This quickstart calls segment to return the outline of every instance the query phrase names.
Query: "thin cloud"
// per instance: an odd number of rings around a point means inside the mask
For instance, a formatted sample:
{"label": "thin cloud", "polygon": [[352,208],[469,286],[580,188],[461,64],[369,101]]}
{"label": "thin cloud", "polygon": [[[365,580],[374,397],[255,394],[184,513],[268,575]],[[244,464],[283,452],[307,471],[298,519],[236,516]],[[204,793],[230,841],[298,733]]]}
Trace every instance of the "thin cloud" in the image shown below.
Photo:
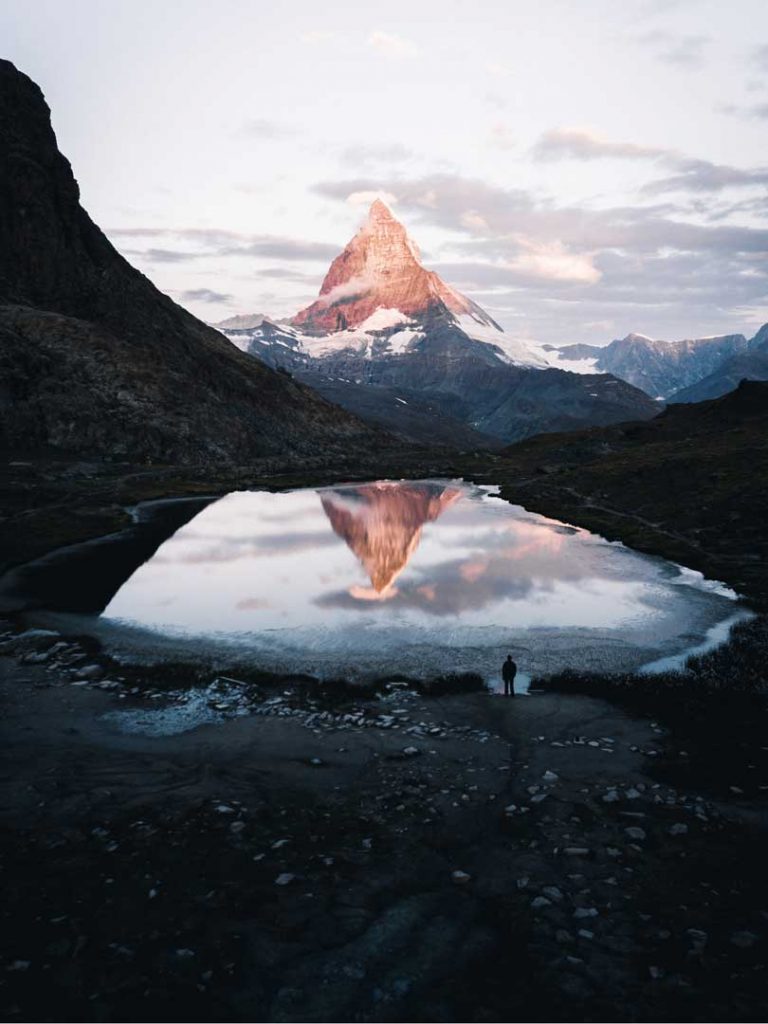
{"label": "thin cloud", "polygon": [[606,158],[625,159],[631,160],[668,158],[672,155],[671,151],[664,148],[640,145],[636,143],[611,141],[585,130],[562,128],[548,131],[542,134],[532,150],[533,157],[538,160],[549,161],[569,158],[584,161]]}
{"label": "thin cloud", "polygon": [[323,45],[338,39],[338,33],[328,30],[311,30],[301,34],[300,38],[303,43],[311,45]]}
{"label": "thin cloud", "polygon": [[140,258],[152,263],[179,263],[192,261],[204,254],[187,252],[182,250],[175,250],[152,247],[144,250],[132,249],[123,249],[124,254]]}
{"label": "thin cloud", "polygon": [[356,167],[362,167],[366,165],[385,163],[401,163],[413,158],[414,154],[412,150],[400,143],[395,142],[390,144],[362,145],[355,145],[347,146],[340,150],[338,155],[341,162],[345,164],[352,164]]}
{"label": "thin cloud", "polygon": [[368,35],[367,45],[385,58],[396,60],[410,59],[416,57],[419,53],[419,49],[413,41],[398,35],[377,30]]}
{"label": "thin cloud", "polygon": [[594,264],[594,254],[572,252],[560,241],[542,243],[527,239],[520,239],[519,243],[521,251],[506,264],[509,270],[525,278],[532,278],[549,282],[574,282],[582,284],[594,284],[601,279],[602,273]]}
{"label": "thin cloud", "polygon": [[768,167],[749,169],[742,169],[727,165],[716,164],[703,160],[681,160],[678,164],[681,173],[648,183],[641,189],[645,194],[652,195],[675,191],[692,192],[717,192],[729,187],[768,186]]}
{"label": "thin cloud", "polygon": [[655,58],[663,62],[683,68],[696,68],[702,66],[705,61],[705,49],[710,40],[709,36],[701,34],[689,35],[673,33],[661,30],[651,30],[634,37],[637,43],[654,51]]}
{"label": "thin cloud", "polygon": [[260,268],[257,275],[261,278],[269,278],[294,282],[305,284],[315,284],[317,279],[315,275],[307,274],[289,269],[277,267],[275,268]]}
{"label": "thin cloud", "polygon": [[196,250],[161,248],[150,248],[145,250],[125,249],[126,253],[141,256],[154,262],[182,262],[207,257],[264,257],[295,261],[323,261],[334,257],[339,249],[336,245],[281,236],[248,234],[213,228],[159,228],[138,226],[134,228],[121,228],[111,229],[107,232],[110,237],[117,239],[166,239],[199,246]]}
{"label": "thin cloud", "polygon": [[[584,130],[556,129],[544,133],[533,147],[532,154],[535,159],[547,161],[570,159],[585,161],[604,158],[631,160],[650,159],[664,163],[679,173],[647,183],[641,191],[649,196],[671,192],[716,192],[728,187],[762,186],[768,183],[768,167],[740,168],[729,165],[716,164],[705,160],[687,158],[673,150],[604,139]],[[768,105],[757,108],[762,116],[768,117]]]}
{"label": "thin cloud", "polygon": [[513,76],[514,72],[513,67],[496,61],[486,63],[485,70],[492,76],[498,78],[508,78]]}
{"label": "thin cloud", "polygon": [[297,134],[296,129],[289,125],[266,118],[253,118],[245,122],[241,130],[244,135],[262,140],[270,140],[275,141],[292,137]]}
{"label": "thin cloud", "polygon": [[226,303],[233,299],[233,295],[205,288],[184,290],[179,297],[184,301],[196,301],[210,303]]}
{"label": "thin cloud", "polygon": [[727,104],[721,105],[718,109],[720,113],[749,119],[764,120],[768,119],[768,103],[762,103],[758,104],[748,105]]}
{"label": "thin cloud", "polygon": [[338,245],[272,236],[260,236],[245,246],[235,246],[228,249],[224,249],[218,254],[225,256],[256,256],[300,261],[305,260],[315,260],[322,261],[334,257],[338,252]]}

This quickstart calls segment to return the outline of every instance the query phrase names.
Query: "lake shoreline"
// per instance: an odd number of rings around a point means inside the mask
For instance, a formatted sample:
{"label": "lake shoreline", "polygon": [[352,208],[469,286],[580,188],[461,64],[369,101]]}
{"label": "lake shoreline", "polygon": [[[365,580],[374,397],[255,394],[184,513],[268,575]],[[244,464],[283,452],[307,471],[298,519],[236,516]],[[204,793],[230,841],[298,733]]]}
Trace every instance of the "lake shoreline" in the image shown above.
{"label": "lake shoreline", "polygon": [[[296,687],[295,710],[230,718],[175,737],[121,736],[104,724],[102,715],[136,705],[163,707],[163,692],[188,675],[188,666],[165,666],[165,678],[131,679],[140,692],[121,699],[106,675],[72,686],[71,667],[100,666],[98,647],[81,638],[80,661],[63,672],[18,650],[0,658],[0,689],[4,706],[3,827],[8,830],[5,996],[11,1019],[132,1020],[151,1010],[158,1019],[371,1020],[759,1020],[764,1016],[766,800],[768,773],[760,726],[765,716],[748,698],[723,715],[723,694],[687,685],[675,693],[641,690],[639,677],[591,697],[574,689],[508,700],[480,693],[408,697],[413,719],[399,731],[358,724],[381,714],[381,698],[334,690],[325,719],[306,722],[320,696],[309,682]],[[105,533],[105,519],[130,524],[124,507],[169,493],[209,495],[218,489],[202,476],[182,486],[165,474],[128,479],[115,472],[108,478],[28,485],[29,518],[18,511],[10,520],[40,531],[27,551]],[[501,492],[551,516],[591,528],[588,518],[537,497],[534,483]],[[757,674],[766,662],[760,615],[738,641]],[[282,695],[287,679],[259,682],[264,702]],[[709,574],[735,584],[715,558]],[[322,481],[272,478],[270,486]],[[494,463],[483,482],[500,475]]]}

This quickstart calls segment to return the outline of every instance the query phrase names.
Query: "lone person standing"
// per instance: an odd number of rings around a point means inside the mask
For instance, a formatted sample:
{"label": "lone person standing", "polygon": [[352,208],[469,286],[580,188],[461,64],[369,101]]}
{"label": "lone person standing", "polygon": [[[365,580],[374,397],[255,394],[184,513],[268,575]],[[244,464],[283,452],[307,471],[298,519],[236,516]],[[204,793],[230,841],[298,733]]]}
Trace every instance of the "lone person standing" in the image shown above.
{"label": "lone person standing", "polygon": [[514,683],[517,671],[517,666],[510,653],[504,663],[502,669],[502,674],[504,686],[504,692],[505,696],[515,696]]}

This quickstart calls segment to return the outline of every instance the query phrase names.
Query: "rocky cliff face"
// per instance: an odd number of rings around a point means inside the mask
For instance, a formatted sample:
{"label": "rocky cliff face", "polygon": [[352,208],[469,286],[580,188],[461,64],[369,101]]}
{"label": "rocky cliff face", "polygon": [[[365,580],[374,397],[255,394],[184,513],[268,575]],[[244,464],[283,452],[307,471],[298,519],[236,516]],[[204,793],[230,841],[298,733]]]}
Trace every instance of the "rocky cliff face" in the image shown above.
{"label": "rocky cliff face", "polygon": [[668,397],[675,391],[705,377],[727,358],[746,350],[747,343],[743,335],[737,334],[698,339],[688,339],[675,342],[654,341],[642,336],[629,334],[626,338],[610,343],[597,359],[597,368],[614,374],[642,389],[653,397]]}
{"label": "rocky cliff face", "polygon": [[[340,255],[334,259],[322,284],[319,299],[293,317],[292,324],[310,334],[321,334],[361,326],[378,311],[398,311],[402,318],[422,318],[441,312],[470,316],[482,324],[499,328],[480,307],[445,284],[437,274],[426,270],[421,264],[418,250],[403,226],[380,199],[371,205],[367,220]],[[379,316],[382,325],[386,317]]]}
{"label": "rocky cliff face", "polygon": [[689,386],[682,388],[670,396],[670,403],[688,403],[699,402],[720,397],[737,388],[741,381],[768,381],[768,324],[765,324],[747,344],[733,355],[721,361],[713,371]]}
{"label": "rocky cliff face", "polygon": [[79,204],[79,190],[68,161],[59,153],[47,106],[38,87],[8,61],[0,61],[0,445],[8,448],[50,446],[69,452],[184,462],[226,461],[243,463],[262,455],[330,455],[381,442],[378,434],[306,388],[237,351],[226,339],[173,303],[121,257]]}
{"label": "rocky cliff face", "polygon": [[735,334],[669,342],[652,339],[640,334],[630,333],[625,338],[615,340],[605,347],[581,345],[570,345],[558,350],[558,365],[567,370],[570,360],[589,360],[593,371],[611,373],[641,389],[653,397],[667,399],[680,389],[691,386],[711,374],[725,361],[746,352],[749,344],[742,334]]}

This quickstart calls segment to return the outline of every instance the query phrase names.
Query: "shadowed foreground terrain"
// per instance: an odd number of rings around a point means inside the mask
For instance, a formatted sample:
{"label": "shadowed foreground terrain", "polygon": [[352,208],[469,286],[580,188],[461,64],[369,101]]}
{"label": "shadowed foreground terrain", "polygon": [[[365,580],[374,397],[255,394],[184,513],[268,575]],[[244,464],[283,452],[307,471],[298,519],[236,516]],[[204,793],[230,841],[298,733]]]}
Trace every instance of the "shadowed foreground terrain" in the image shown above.
{"label": "shadowed foreground terrain", "polygon": [[[2,1003],[8,1019],[122,1021],[145,1019],[320,1021],[703,1020],[757,1021],[765,1019],[768,916],[766,881],[765,618],[741,626],[729,646],[701,659],[690,677],[560,677],[541,682],[538,694],[510,701],[467,688],[472,679],[427,692],[413,680],[382,679],[376,693],[260,675],[239,664],[219,675],[203,665],[116,666],[87,638],[24,632],[27,623],[7,605],[7,631],[0,645],[0,688],[4,711],[1,798],[4,878]],[[499,484],[508,499],[701,569],[741,589],[757,609],[765,600],[763,565],[766,466],[764,387],[758,383],[712,403],[671,411],[653,422],[537,439],[496,456],[413,456],[413,461],[345,469],[348,477],[454,475]],[[51,461],[13,459],[0,483],[6,513],[0,532],[5,567],[131,525],[125,508],[139,500],[175,495],[211,495],[239,487],[307,485],[339,481],[324,467],[299,473],[272,461],[247,470],[199,471]],[[220,722],[164,739],[120,733],[106,713],[181,708],[193,687]]]}
{"label": "shadowed foreground terrain", "polygon": [[[162,691],[98,677],[92,653],[58,637],[29,636],[7,641],[1,661],[4,727],[3,824],[15,834],[3,843],[7,898],[2,911],[5,965],[2,996],[6,1018],[24,1020],[409,1020],[759,1020],[764,1012],[766,846],[755,797],[713,794],[695,780],[670,784],[667,773],[687,757],[662,725],[629,717],[600,700],[556,695],[509,699],[478,694],[427,697],[405,684],[385,688],[379,698],[323,694],[286,679],[278,689],[249,686],[250,715],[164,739],[121,735],[100,715],[125,707],[158,706]],[[220,695],[219,704],[236,704],[231,688]]]}

